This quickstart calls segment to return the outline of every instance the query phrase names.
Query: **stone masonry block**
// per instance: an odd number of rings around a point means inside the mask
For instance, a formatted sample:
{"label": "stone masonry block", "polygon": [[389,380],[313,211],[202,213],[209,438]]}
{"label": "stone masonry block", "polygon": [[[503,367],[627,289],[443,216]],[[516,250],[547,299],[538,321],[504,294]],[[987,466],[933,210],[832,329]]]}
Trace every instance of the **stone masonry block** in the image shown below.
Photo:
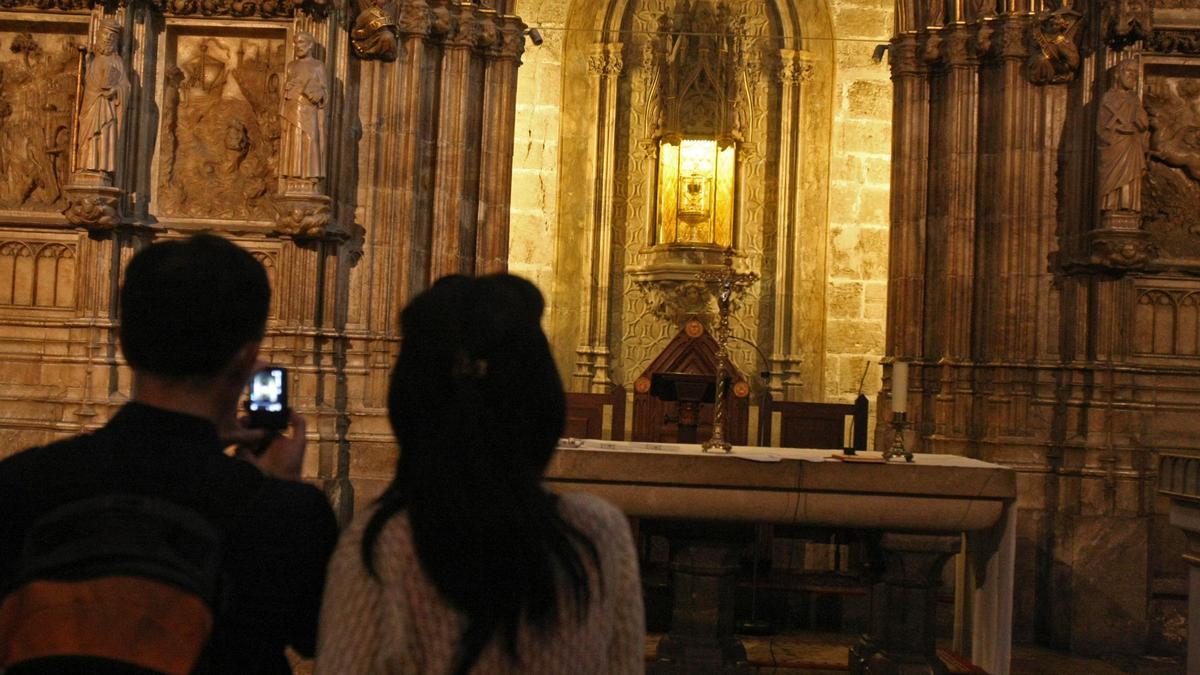
{"label": "stone masonry block", "polygon": [[886,80],[878,81],[859,80],[850,84],[847,94],[850,116],[890,121],[892,112],[892,87],[890,82]]}
{"label": "stone masonry block", "polygon": [[827,314],[830,318],[845,319],[857,319],[862,318],[863,295],[863,284],[856,282],[832,282],[828,285],[827,304]]}
{"label": "stone masonry block", "polygon": [[861,320],[831,320],[827,321],[826,347],[828,352],[836,354],[853,354],[858,355],[870,353],[882,353],[884,345],[884,327],[877,322]]}

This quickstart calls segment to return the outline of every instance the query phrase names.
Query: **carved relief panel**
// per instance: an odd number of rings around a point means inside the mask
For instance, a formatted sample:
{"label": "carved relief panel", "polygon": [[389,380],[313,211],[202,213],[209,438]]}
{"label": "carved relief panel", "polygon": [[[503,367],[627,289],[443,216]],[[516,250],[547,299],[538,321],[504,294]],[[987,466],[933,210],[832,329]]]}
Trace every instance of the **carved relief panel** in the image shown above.
{"label": "carved relief panel", "polygon": [[76,99],[77,74],[80,66],[80,48],[86,41],[87,24],[84,16],[81,21],[42,22],[36,24],[0,19],[0,210],[58,213],[64,206],[64,189],[70,177],[72,112]]}
{"label": "carved relief panel", "polygon": [[166,45],[167,57],[162,67],[161,121],[158,146],[156,215],[161,219],[202,219],[271,221],[274,215],[271,199],[277,191],[277,164],[281,140],[280,99],[286,59],[286,31],[282,29],[212,29],[168,26]]}
{"label": "carved relief panel", "polygon": [[1188,260],[1200,264],[1200,213],[1195,208],[1200,201],[1200,59],[1194,66],[1171,63],[1148,64],[1145,69],[1144,103],[1150,119],[1150,159],[1144,187],[1144,227],[1152,236],[1163,259]]}

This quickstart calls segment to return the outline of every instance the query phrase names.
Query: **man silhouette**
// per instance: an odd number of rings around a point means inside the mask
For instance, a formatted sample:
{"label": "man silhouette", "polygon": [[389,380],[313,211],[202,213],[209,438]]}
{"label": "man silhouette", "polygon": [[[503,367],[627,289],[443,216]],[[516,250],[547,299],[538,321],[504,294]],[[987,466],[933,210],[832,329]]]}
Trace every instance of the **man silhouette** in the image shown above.
{"label": "man silhouette", "polygon": [[[219,236],[199,235],[187,239],[154,244],[137,253],[129,263],[120,295],[120,343],[133,374],[131,400],[100,430],[15,454],[0,462],[0,597],[21,600],[14,590],[32,525],[69,505],[102,501],[110,494],[179,508],[202,517],[219,542],[218,601],[213,603],[210,640],[203,643],[197,671],[213,673],[290,673],[284,650],[289,645],[304,656],[312,653],[326,563],[336,541],[338,525],[321,491],[299,481],[305,443],[305,420],[293,413],[291,435],[267,436],[265,431],[242,428],[237,419],[237,402],[257,363],[271,295],[265,270],[250,254]],[[6,634],[30,624],[29,610],[16,601],[0,604],[0,671],[5,667]],[[18,666],[9,672],[131,672],[85,660],[73,664],[59,657],[43,669]],[[223,449],[235,443],[265,447],[261,454],[239,459],[226,455]]]}

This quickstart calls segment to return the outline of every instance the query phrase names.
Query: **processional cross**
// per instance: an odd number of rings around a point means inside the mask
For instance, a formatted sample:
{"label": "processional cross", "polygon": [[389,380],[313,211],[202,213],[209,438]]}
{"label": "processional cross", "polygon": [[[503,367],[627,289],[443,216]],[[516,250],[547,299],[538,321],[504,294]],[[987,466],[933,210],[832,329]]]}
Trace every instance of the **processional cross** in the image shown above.
{"label": "processional cross", "polygon": [[716,377],[716,392],[714,404],[712,437],[701,446],[705,452],[718,449],[728,453],[732,451],[732,444],[724,438],[723,432],[726,398],[726,372],[729,360],[727,345],[730,335],[729,319],[734,292],[740,291],[757,281],[759,277],[755,272],[735,273],[733,267],[733,249],[729,248],[725,250],[723,267],[718,271],[705,271],[697,274],[697,279],[706,282],[715,282],[717,289],[716,295],[719,319],[717,331],[718,355],[718,363]]}

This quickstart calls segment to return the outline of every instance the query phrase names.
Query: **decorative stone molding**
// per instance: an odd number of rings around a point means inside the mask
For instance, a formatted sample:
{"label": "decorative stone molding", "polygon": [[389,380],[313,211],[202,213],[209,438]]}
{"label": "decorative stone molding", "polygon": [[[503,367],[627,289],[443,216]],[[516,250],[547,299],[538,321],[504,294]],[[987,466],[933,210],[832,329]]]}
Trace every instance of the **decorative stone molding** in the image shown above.
{"label": "decorative stone molding", "polygon": [[148,0],[150,5],[165,15],[244,18],[291,18],[297,10],[316,17],[324,17],[328,12],[328,0]]}
{"label": "decorative stone molding", "polygon": [[588,67],[589,71],[598,75],[610,77],[618,77],[624,68],[624,64],[622,52],[622,45],[618,43],[598,45],[588,59]]}
{"label": "decorative stone molding", "polygon": [[1114,49],[1120,50],[1138,41],[1146,41],[1153,33],[1153,19],[1149,0],[1113,0],[1103,4],[1103,20],[1106,43]]}
{"label": "decorative stone molding", "polygon": [[1063,0],[1064,4],[1057,9],[1039,14],[1030,34],[1036,50],[1026,61],[1026,74],[1031,83],[1040,85],[1069,83],[1075,79],[1081,62],[1079,47],[1077,42],[1083,16],[1071,8],[1070,0]]}
{"label": "decorative stone molding", "polygon": [[9,9],[17,9],[28,8],[46,11],[80,11],[90,9],[93,0],[0,0],[0,8]]}
{"label": "decorative stone molding", "polygon": [[1145,41],[1144,47],[1146,51],[1164,54],[1200,55],[1200,31],[1186,30],[1155,30]]}

